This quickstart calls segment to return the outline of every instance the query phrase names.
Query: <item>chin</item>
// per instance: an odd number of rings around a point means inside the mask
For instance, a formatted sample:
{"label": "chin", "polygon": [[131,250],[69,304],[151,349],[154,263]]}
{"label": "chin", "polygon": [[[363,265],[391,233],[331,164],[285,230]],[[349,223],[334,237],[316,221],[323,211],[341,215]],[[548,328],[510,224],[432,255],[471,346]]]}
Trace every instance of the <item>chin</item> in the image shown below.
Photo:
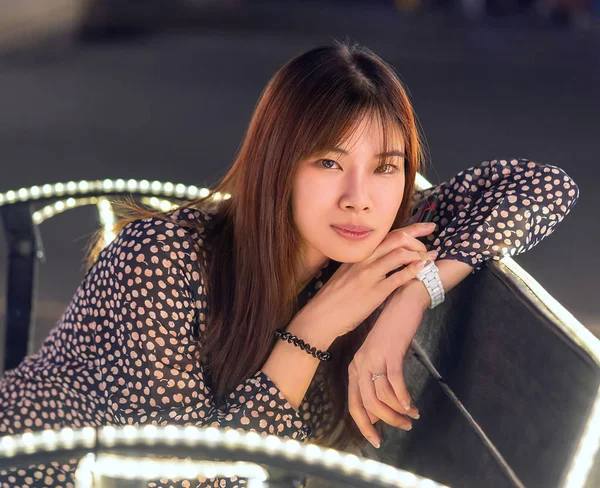
{"label": "chin", "polygon": [[342,250],[338,250],[330,253],[326,253],[329,259],[342,263],[357,263],[363,261],[369,257],[372,253],[374,249],[369,249],[368,251],[356,249],[354,252],[349,252],[349,249]]}

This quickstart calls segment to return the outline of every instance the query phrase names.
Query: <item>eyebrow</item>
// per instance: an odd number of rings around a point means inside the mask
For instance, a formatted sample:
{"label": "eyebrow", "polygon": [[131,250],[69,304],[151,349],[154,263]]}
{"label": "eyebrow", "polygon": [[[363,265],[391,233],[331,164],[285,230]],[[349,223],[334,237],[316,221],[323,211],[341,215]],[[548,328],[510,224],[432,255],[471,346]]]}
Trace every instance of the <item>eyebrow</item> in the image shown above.
{"label": "eyebrow", "polygon": [[[388,157],[397,156],[405,158],[406,157],[405,153],[399,150],[391,150],[393,151],[389,151],[378,154],[374,157]],[[348,155],[349,153],[345,150],[341,148],[337,147],[336,147],[332,149],[332,152],[338,152],[344,155]]]}

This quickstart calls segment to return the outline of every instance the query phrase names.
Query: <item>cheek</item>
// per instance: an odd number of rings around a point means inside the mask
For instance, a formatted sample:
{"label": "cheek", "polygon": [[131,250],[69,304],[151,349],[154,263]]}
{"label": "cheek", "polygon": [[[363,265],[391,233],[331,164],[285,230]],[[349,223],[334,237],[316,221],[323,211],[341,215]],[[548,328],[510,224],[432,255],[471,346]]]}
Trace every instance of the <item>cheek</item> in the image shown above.
{"label": "cheek", "polygon": [[[295,214],[306,214],[311,215],[312,209],[322,209],[328,197],[331,193],[331,185],[322,178],[311,177],[310,171],[299,173],[295,180],[292,192],[292,203]],[[313,214],[312,219],[318,218],[318,214]]]}
{"label": "cheek", "polygon": [[382,191],[377,194],[377,208],[385,209],[385,221],[393,221],[401,207],[404,192],[404,188],[403,184],[401,188],[395,187],[388,190]]}
{"label": "cheek", "polygon": [[315,192],[310,183],[305,177],[304,182],[301,178],[297,180],[292,192],[292,196],[291,200],[293,217],[296,224],[300,230],[305,230],[310,226],[310,222],[316,220],[319,214],[318,211],[320,206],[318,200],[314,198]]}
{"label": "cheek", "polygon": [[313,198],[299,198],[293,202],[293,206],[292,208],[294,221],[299,230],[303,233],[309,232],[316,227],[322,213],[322,206]]}

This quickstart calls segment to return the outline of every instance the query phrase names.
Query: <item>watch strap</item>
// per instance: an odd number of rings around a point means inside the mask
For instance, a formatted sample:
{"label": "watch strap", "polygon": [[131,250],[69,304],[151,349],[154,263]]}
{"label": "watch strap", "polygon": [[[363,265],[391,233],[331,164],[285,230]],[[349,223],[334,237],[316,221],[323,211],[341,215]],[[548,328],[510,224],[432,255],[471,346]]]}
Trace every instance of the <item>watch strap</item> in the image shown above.
{"label": "watch strap", "polygon": [[445,294],[442,282],[439,276],[438,268],[433,261],[429,261],[421,271],[416,276],[425,286],[431,298],[431,303],[429,306],[430,310],[441,304],[445,299]]}

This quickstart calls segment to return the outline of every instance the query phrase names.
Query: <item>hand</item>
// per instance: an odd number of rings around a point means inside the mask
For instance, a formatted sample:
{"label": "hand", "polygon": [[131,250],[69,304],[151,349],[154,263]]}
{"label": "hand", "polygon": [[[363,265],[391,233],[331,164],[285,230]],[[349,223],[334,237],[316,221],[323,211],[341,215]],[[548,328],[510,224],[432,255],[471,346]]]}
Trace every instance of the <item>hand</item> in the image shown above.
{"label": "hand", "polygon": [[[433,259],[434,255],[426,253],[426,246],[415,238],[428,235],[435,229],[435,224],[416,223],[390,232],[366,260],[355,263],[343,263],[306,306],[300,310],[298,315],[316,317],[316,321],[336,329],[322,331],[335,338],[345,334],[357,327],[397,289],[414,279],[427,260]],[[388,276],[386,276],[401,267],[406,267]]]}
{"label": "hand", "polygon": [[[349,366],[348,402],[351,415],[361,432],[375,447],[379,447],[380,438],[373,424],[380,419],[390,425],[409,431],[412,427],[412,419],[419,419],[419,411],[415,406],[411,406],[411,399],[406,387],[403,374],[403,361],[429,302],[429,296],[422,283],[414,280],[389,297],[377,321]],[[372,373],[383,373],[387,374],[372,381]]]}

